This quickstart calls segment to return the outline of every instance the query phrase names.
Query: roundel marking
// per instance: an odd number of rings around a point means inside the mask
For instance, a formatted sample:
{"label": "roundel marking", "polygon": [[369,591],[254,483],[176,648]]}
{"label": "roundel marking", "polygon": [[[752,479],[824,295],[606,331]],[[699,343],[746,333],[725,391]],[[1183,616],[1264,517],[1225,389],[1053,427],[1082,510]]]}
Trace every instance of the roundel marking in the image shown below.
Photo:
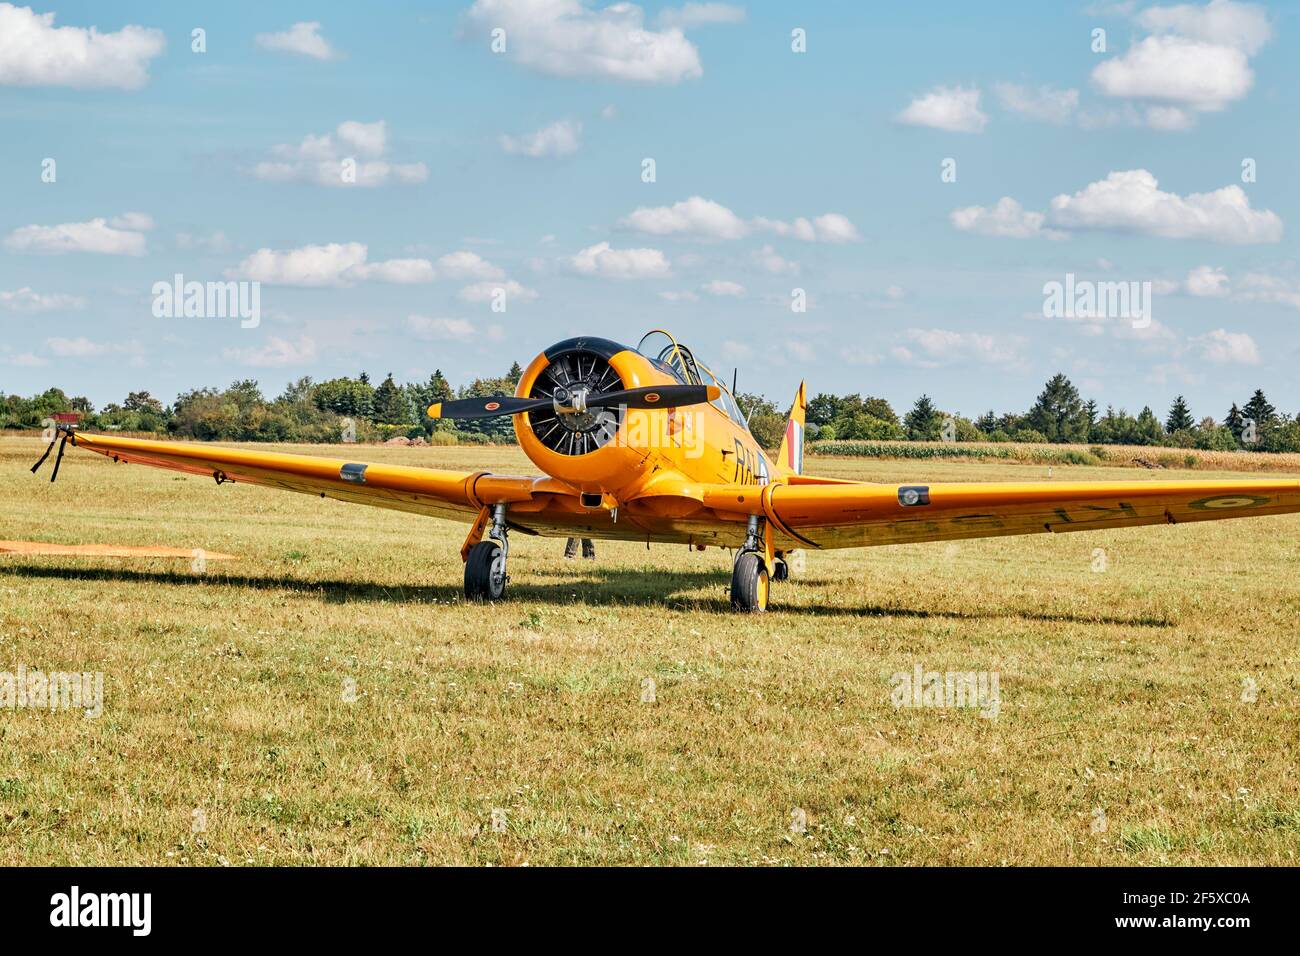
{"label": "roundel marking", "polygon": [[1190,502],[1188,507],[1199,510],[1210,510],[1244,508],[1256,507],[1268,503],[1271,499],[1262,496],[1246,495],[1235,496],[1231,495],[1209,497]]}
{"label": "roundel marking", "polygon": [[493,411],[497,410],[501,407],[500,403],[495,401],[487,403],[484,407],[488,411]]}
{"label": "roundel marking", "polygon": [[661,397],[659,393],[652,392],[645,395],[644,400],[648,403],[653,404],[659,402]]}

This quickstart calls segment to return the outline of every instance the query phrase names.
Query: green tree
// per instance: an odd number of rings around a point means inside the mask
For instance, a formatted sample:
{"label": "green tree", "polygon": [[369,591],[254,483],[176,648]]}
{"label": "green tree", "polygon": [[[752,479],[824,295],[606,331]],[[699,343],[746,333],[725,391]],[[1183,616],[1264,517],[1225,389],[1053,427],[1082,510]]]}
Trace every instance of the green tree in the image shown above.
{"label": "green tree", "polygon": [[1042,434],[1048,442],[1081,442],[1087,439],[1087,419],[1085,410],[1078,391],[1064,374],[1058,373],[1049,380],[1026,417],[1026,424],[1032,429]]}
{"label": "green tree", "polygon": [[1194,421],[1189,408],[1183,396],[1179,394],[1174,400],[1171,406],[1165,422],[1165,431],[1170,434],[1180,431],[1190,431],[1193,427]]}
{"label": "green tree", "polygon": [[404,392],[396,383],[390,371],[375,391],[373,405],[373,418],[377,423],[392,424],[408,424],[411,420],[410,408]]}
{"label": "green tree", "polygon": [[369,419],[373,413],[374,389],[369,383],[368,378],[363,372],[359,379],[337,378],[316,385],[312,393],[313,400],[319,408],[328,410],[343,416]]}
{"label": "green tree", "polygon": [[914,441],[937,441],[942,423],[942,416],[928,395],[923,394],[918,398],[913,407],[904,418],[904,426],[907,438]]}
{"label": "green tree", "polygon": [[1224,425],[1230,432],[1233,436],[1234,443],[1240,444],[1242,433],[1245,427],[1244,417],[1241,411],[1234,402],[1225,419]]}
{"label": "green tree", "polygon": [[808,403],[806,409],[806,421],[811,424],[822,426],[828,425],[838,417],[840,412],[841,399],[837,396],[825,393],[818,393]]}
{"label": "green tree", "polygon": [[1273,424],[1277,417],[1275,407],[1268,402],[1262,390],[1257,389],[1242,410],[1244,417],[1253,420],[1261,430],[1266,426]]}
{"label": "green tree", "polygon": [[1160,422],[1148,405],[1144,407],[1136,419],[1137,431],[1136,436],[1138,440],[1133,443],[1144,445],[1158,445],[1162,443],[1164,432]]}

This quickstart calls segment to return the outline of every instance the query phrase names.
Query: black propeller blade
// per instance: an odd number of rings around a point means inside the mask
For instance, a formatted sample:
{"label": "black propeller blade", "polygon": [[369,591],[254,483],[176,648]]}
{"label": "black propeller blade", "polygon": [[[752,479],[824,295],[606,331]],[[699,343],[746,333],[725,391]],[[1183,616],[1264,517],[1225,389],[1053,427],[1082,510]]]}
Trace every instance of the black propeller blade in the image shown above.
{"label": "black propeller blade", "polygon": [[[678,407],[705,403],[718,398],[722,391],[716,386],[670,385],[643,387],[585,396],[584,407],[621,407],[641,409]],[[555,402],[550,398],[531,399],[502,396],[447,401],[429,406],[427,413],[430,418],[470,420],[517,414],[552,407]]]}
{"label": "black propeller blade", "polygon": [[457,419],[481,419],[514,414],[550,407],[552,403],[549,398],[531,399],[502,396],[464,399],[436,403],[428,407],[427,413],[430,418]]}
{"label": "black propeller blade", "polygon": [[720,389],[716,386],[672,385],[668,386],[653,386],[622,390],[586,397],[587,407],[623,407],[641,409],[679,407],[707,403],[719,397]]}

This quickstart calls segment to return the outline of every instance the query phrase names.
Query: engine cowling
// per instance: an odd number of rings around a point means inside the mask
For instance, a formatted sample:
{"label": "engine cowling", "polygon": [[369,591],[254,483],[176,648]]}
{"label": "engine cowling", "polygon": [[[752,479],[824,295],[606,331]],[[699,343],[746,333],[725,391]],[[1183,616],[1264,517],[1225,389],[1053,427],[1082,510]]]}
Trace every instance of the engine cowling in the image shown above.
{"label": "engine cowling", "polygon": [[631,448],[625,438],[630,425],[639,424],[640,416],[663,415],[663,411],[616,408],[584,408],[585,395],[643,386],[674,384],[674,380],[630,348],[604,338],[583,337],[560,341],[535,358],[521,376],[516,393],[519,398],[551,398],[553,406],[515,416],[514,426],[521,448],[544,472],[571,483],[588,493],[603,492],[614,493],[639,479],[641,467],[648,454],[645,448]]}

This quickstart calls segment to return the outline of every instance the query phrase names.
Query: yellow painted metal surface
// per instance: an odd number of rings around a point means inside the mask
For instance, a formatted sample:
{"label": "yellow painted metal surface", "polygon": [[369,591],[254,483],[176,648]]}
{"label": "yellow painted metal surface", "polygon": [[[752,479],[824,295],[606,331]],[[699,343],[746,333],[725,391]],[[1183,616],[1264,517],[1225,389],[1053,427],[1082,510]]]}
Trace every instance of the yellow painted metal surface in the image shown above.
{"label": "yellow painted metal surface", "polygon": [[[1293,479],[877,485],[798,475],[789,437],[802,437],[806,391],[801,384],[792,412],[799,428],[788,431],[778,463],[770,459],[742,424],[732,420],[718,402],[683,408],[627,409],[615,439],[583,456],[563,455],[549,449],[535,437],[525,413],[513,417],[520,447],[544,474],[540,477],[491,475],[231,448],[219,445],[119,438],[110,435],[76,434],[74,446],[120,460],[336,499],[474,523],[480,535],[486,507],[506,502],[510,526],[541,534],[735,547],[743,542],[749,515],[766,518],[765,553],[802,547],[841,548],[1248,517],[1300,511],[1300,481]],[[626,388],[677,384],[677,380],[636,351],[622,350],[608,360]],[[525,398],[548,362],[544,353],[533,360],[521,377],[516,394]]]}

